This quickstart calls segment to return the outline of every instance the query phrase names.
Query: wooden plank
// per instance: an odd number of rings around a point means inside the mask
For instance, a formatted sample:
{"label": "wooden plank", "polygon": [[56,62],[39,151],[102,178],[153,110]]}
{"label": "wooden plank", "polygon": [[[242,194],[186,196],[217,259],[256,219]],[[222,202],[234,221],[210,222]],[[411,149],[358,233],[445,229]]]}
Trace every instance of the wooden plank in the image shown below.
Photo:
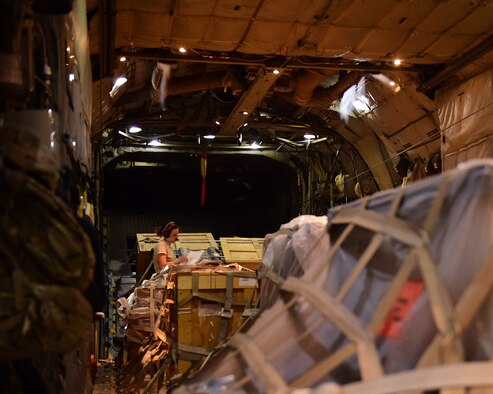
{"label": "wooden plank", "polygon": [[[227,283],[227,276],[223,273],[216,273],[213,271],[203,271],[193,274],[199,276],[198,285],[198,290],[211,289],[226,289]],[[234,274],[242,276],[235,276],[233,279],[233,288],[254,288],[258,285],[253,273],[238,271]],[[182,272],[177,274],[178,288],[182,290],[191,290],[193,284],[191,272]]]}
{"label": "wooden plank", "polygon": [[187,248],[191,250],[205,250],[210,247],[215,247],[213,248],[218,249],[218,245],[211,233],[180,233],[178,239],[173,247],[175,250],[181,248]]}
{"label": "wooden plank", "polygon": [[[142,276],[147,268],[151,260],[151,253],[152,249],[156,246],[159,241],[159,237],[154,233],[136,233],[137,243],[137,248],[136,271],[136,280],[139,281]],[[150,276],[155,272],[152,268],[147,274],[146,279],[150,278]]]}
{"label": "wooden plank", "polygon": [[137,247],[138,253],[149,252],[151,251],[158,242],[160,237],[158,236],[154,233],[138,233],[136,234],[137,242]]}
{"label": "wooden plank", "polygon": [[[179,345],[188,345],[210,350],[217,346],[220,342],[220,334],[223,310],[226,299],[226,291],[227,277],[224,272],[215,272],[211,270],[206,271],[186,272],[177,272],[176,277],[176,303],[178,307],[177,322],[177,341]],[[240,271],[230,271],[234,275],[244,275],[245,277],[233,277],[233,283],[231,316],[228,320],[227,332],[230,336],[239,329],[244,321],[243,313],[246,305],[255,305],[259,292],[257,282],[252,273]],[[187,359],[194,356],[179,351],[178,356],[178,368],[180,373],[185,372],[194,362]],[[192,275],[198,275],[198,291],[201,296],[192,296],[193,279]],[[223,302],[216,301],[223,300]]]}
{"label": "wooden plank", "polygon": [[220,243],[226,263],[237,263],[241,265],[248,262],[253,263],[260,263],[262,259],[262,255],[264,238],[250,238],[232,237],[234,238],[220,237]]}

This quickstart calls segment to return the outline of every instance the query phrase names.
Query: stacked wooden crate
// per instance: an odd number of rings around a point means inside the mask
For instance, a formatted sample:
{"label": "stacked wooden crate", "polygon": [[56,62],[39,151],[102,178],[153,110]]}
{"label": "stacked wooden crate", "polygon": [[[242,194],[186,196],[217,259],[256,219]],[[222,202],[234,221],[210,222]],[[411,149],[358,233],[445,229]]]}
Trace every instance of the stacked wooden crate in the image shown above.
{"label": "stacked wooden crate", "polygon": [[236,263],[243,267],[247,268],[254,271],[258,269],[261,263],[264,240],[264,238],[253,238],[231,237],[220,237],[220,243],[224,257],[225,264],[229,264]]}
{"label": "stacked wooden crate", "polygon": [[[136,281],[138,282],[145,272],[150,263],[153,249],[159,241],[159,237],[154,233],[136,233],[137,243],[137,248],[136,271]],[[154,271],[152,269],[146,276],[148,279]]]}
{"label": "stacked wooden crate", "polygon": [[176,316],[175,314],[178,367],[180,373],[184,372],[196,361],[202,360],[215,347],[238,330],[255,306],[258,298],[258,288],[255,273],[241,270],[237,268],[219,268],[179,271],[174,278],[175,294]]}
{"label": "stacked wooden crate", "polygon": [[[152,251],[159,241],[160,237],[153,233],[136,233],[137,243],[137,252],[136,275],[136,279],[138,282],[144,274],[150,263],[152,255]],[[217,250],[218,246],[211,233],[180,233],[179,238],[172,247],[175,251],[181,248],[187,249],[195,251],[202,250],[206,250],[211,247]],[[146,275],[147,280],[154,272],[152,267]]]}
{"label": "stacked wooden crate", "polygon": [[181,248],[188,249],[195,251],[202,250],[206,250],[211,247],[218,250],[218,245],[211,233],[202,232],[204,233],[180,233],[179,238],[173,246],[172,245],[173,249],[177,250]]}

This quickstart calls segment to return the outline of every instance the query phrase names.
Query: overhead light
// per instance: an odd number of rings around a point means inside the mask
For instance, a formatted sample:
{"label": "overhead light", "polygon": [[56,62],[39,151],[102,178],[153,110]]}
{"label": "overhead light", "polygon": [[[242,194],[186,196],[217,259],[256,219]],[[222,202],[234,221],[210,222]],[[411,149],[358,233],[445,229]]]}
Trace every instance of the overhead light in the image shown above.
{"label": "overhead light", "polygon": [[187,49],[183,47],[180,47],[179,50],[180,53],[186,53],[187,51]]}
{"label": "overhead light", "polygon": [[138,133],[142,131],[142,129],[140,127],[136,126],[131,126],[128,131],[130,133]]}
{"label": "overhead light", "polygon": [[112,98],[116,93],[118,88],[125,84],[127,82],[127,78],[125,77],[119,77],[115,82],[109,94]]}
{"label": "overhead light", "polygon": [[72,143],[73,147],[76,147],[77,144],[76,140],[73,140]]}
{"label": "overhead light", "polygon": [[71,72],[68,76],[68,80],[72,82],[73,81],[75,80],[75,75],[72,73]]}
{"label": "overhead light", "polygon": [[243,116],[244,115],[248,115],[250,113],[247,111],[242,111]]}
{"label": "overhead light", "polygon": [[123,85],[127,82],[127,78],[122,76],[122,77],[117,78],[113,86],[113,89],[115,89]]}
{"label": "overhead light", "polygon": [[394,81],[391,80],[389,83],[389,85],[393,87],[394,86],[396,85]]}
{"label": "overhead light", "polygon": [[71,48],[69,47],[67,47],[66,50],[68,52],[70,52]]}
{"label": "overhead light", "polygon": [[250,147],[253,149],[258,149],[260,148],[260,144],[258,144],[258,143],[254,141],[251,145]]}
{"label": "overhead light", "polygon": [[215,123],[215,124],[220,125],[221,124],[220,121],[216,120]]}
{"label": "overhead light", "polygon": [[310,133],[305,133],[304,136],[305,140],[311,140],[316,138],[316,136],[314,134]]}
{"label": "overhead light", "polygon": [[121,56],[119,60],[121,62],[125,62],[127,60],[125,56]]}
{"label": "overhead light", "polygon": [[244,127],[248,126],[248,124],[246,121],[243,125]]}
{"label": "overhead light", "polygon": [[147,144],[150,146],[164,146],[164,144],[163,144],[158,140],[152,140]]}
{"label": "overhead light", "polygon": [[216,138],[217,137],[213,134],[207,134],[202,137],[205,139],[211,140]]}
{"label": "overhead light", "polygon": [[278,69],[274,69],[273,72],[273,74],[277,74],[276,75],[280,74],[280,71]]}
{"label": "overhead light", "polygon": [[393,62],[393,64],[397,66],[401,65],[402,61],[401,59],[395,59]]}

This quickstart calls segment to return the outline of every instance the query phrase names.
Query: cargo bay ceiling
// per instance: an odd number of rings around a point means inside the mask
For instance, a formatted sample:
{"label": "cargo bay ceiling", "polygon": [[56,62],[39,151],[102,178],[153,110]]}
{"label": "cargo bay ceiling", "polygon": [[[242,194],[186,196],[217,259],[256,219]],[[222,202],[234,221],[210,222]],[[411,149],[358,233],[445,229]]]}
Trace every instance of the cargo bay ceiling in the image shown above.
{"label": "cargo bay ceiling", "polygon": [[[87,6],[93,74],[93,142],[104,147],[107,161],[124,152],[191,149],[206,145],[208,150],[246,152],[253,142],[261,143],[259,152],[296,152],[325,149],[335,161],[352,149],[353,172],[371,173],[376,189],[394,186],[397,182],[392,177],[392,158],[404,152],[410,157],[425,160],[440,151],[440,128],[434,98],[435,91],[472,77],[493,66],[493,1],[461,0],[316,0],[312,1],[278,0],[125,0],[88,1]],[[126,77],[126,83],[115,89],[114,84],[118,77]],[[206,134],[215,134],[215,141],[203,141]],[[131,126],[142,128],[139,133],[131,133]],[[314,134],[314,140],[306,140],[306,134]]]}

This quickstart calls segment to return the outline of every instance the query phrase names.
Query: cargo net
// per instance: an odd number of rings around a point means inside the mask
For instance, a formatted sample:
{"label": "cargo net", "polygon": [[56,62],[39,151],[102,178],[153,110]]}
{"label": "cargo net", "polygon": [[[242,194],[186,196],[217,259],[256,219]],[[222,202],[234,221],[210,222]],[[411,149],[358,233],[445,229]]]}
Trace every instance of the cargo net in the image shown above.
{"label": "cargo net", "polygon": [[117,392],[122,394],[131,393],[156,393],[163,383],[166,369],[170,367],[171,347],[172,342],[169,336],[171,332],[171,317],[173,313],[171,309],[174,296],[174,274],[156,274],[149,280],[144,281],[143,285],[136,288],[129,298],[119,298],[118,303],[118,312],[120,316],[127,324],[123,352],[118,364]]}
{"label": "cargo net", "polygon": [[[124,342],[124,348],[119,365],[119,377],[117,381],[117,393],[156,393],[172,379],[189,371],[241,327],[250,316],[258,299],[256,272],[244,271],[239,266],[228,266],[220,267],[203,265],[199,267],[173,266],[154,275],[137,287],[129,298],[119,298],[118,312],[127,324]],[[177,289],[179,275],[183,279],[184,289]]]}
{"label": "cargo net", "polygon": [[438,390],[442,393],[493,393],[493,237],[493,160],[463,166],[452,172],[418,182],[405,188],[376,194],[344,207],[329,211],[327,224],[332,246],[319,249],[322,236],[311,246],[317,253],[306,253],[306,260],[297,261],[299,277],[264,273],[265,279],[275,278],[274,284],[281,289],[276,301],[267,299],[269,308],[264,310],[252,325],[234,335],[223,350],[212,356],[194,377],[184,381],[172,392],[177,393],[229,392],[238,393],[409,393]]}

